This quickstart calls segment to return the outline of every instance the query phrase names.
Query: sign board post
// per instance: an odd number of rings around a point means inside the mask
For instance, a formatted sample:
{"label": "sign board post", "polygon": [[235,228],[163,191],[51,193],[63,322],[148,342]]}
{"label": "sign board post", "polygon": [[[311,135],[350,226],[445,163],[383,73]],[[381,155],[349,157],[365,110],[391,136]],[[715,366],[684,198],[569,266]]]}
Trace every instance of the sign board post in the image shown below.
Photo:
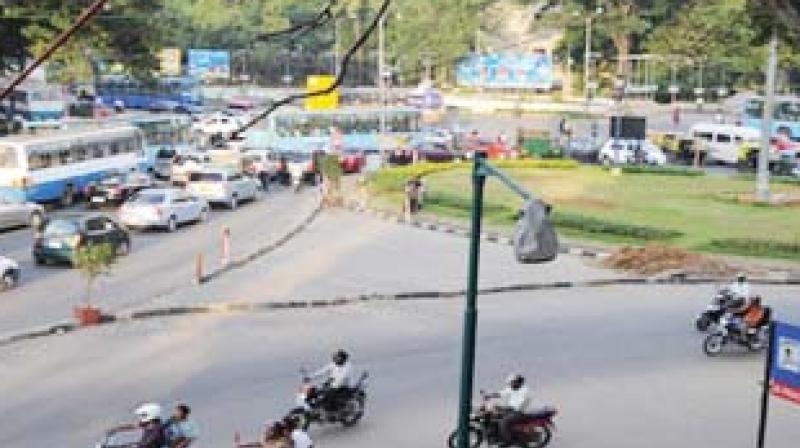
{"label": "sign board post", "polygon": [[789,401],[800,406],[800,327],[778,322],[774,322],[770,327],[769,345],[766,362],[757,445],[757,448],[764,448],[765,444],[769,399],[770,395]]}

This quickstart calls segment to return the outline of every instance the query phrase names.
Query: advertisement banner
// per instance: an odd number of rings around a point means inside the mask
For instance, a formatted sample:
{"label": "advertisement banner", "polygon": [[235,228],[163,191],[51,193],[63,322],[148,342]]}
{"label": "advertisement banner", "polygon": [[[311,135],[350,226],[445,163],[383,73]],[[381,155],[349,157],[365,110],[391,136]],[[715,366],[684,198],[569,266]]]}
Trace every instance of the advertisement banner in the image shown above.
{"label": "advertisement banner", "polygon": [[[306,98],[305,103],[306,110],[324,110],[337,109],[339,102],[339,91],[337,89],[326,95],[315,96]],[[306,93],[310,93],[327,89],[335,83],[335,76],[327,75],[316,75],[307,77],[306,89]]]}
{"label": "advertisement banner", "polygon": [[531,54],[499,54],[477,55],[472,56],[458,64],[456,71],[457,84],[462,87],[503,88],[549,90],[553,88],[553,60],[551,55],[539,53]]}
{"label": "advertisement banner", "polygon": [[160,62],[160,74],[163,76],[180,76],[182,73],[181,59],[182,53],[180,48],[165,48],[160,51],[158,55]]}
{"label": "advertisement banner", "polygon": [[230,52],[222,50],[190,49],[188,52],[188,63],[187,74],[194,77],[205,80],[215,80],[228,79],[230,76]]}
{"label": "advertisement banner", "polygon": [[772,347],[772,364],[770,368],[771,373],[770,390],[773,395],[800,405],[800,327],[778,322],[774,326],[774,343]]}

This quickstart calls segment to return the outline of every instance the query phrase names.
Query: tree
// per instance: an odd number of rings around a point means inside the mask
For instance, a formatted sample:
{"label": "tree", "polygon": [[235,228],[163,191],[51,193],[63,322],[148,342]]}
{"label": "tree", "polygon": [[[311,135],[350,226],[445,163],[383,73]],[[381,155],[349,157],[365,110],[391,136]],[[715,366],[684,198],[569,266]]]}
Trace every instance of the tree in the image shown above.
{"label": "tree", "polygon": [[100,276],[109,274],[111,266],[115,260],[115,253],[113,247],[109,244],[99,244],[95,245],[85,245],[78,248],[75,253],[74,266],[79,269],[86,281],[86,291],[85,302],[87,306],[91,303],[94,286],[97,280]]}

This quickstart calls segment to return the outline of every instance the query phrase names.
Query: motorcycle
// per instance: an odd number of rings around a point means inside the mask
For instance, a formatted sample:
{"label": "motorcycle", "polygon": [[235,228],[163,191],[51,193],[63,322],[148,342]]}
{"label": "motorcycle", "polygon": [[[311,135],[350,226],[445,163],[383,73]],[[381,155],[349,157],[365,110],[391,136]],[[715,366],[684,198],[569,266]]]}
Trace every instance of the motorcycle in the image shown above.
{"label": "motorcycle", "polygon": [[695,326],[698,331],[705,332],[713,325],[717,325],[723,315],[733,309],[742,305],[741,300],[735,298],[729,289],[724,288],[719,290],[703,312],[698,315],[695,321]]}
{"label": "motorcycle", "polygon": [[704,353],[709,356],[718,356],[727,344],[732,343],[745,347],[751,351],[759,351],[764,349],[768,345],[769,331],[769,309],[767,309],[762,323],[755,327],[746,327],[741,321],[729,313],[724,314],[716,328],[704,341],[703,346]]}
{"label": "motorcycle", "polygon": [[[484,442],[488,446],[497,446],[503,443],[500,431],[502,415],[494,411],[490,402],[491,396],[481,390],[481,403],[473,412],[470,418],[470,424],[468,432],[468,447],[473,448],[479,448]],[[542,448],[548,445],[555,429],[553,419],[558,411],[552,407],[545,407],[534,412],[525,414],[525,418],[521,419],[512,429],[519,440],[514,446],[525,448]],[[455,448],[457,444],[457,430],[452,432],[448,439],[448,448]]]}
{"label": "motorcycle", "polygon": [[313,384],[307,374],[303,371],[303,380],[296,398],[296,407],[289,413],[287,417],[294,419],[298,426],[307,431],[311,423],[340,423],[347,428],[356,425],[363,416],[366,402],[366,380],[368,376],[368,372],[363,372],[355,384],[344,391],[339,399],[339,405],[332,410],[324,395],[331,392],[325,385],[321,387]]}

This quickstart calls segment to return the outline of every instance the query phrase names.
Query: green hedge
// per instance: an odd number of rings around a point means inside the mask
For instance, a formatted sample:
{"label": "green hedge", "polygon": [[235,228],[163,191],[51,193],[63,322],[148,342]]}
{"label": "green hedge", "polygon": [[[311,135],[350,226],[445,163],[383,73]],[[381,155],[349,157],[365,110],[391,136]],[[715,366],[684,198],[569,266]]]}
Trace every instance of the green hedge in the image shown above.
{"label": "green hedge", "polygon": [[800,242],[791,243],[787,242],[764,239],[740,238],[725,238],[723,239],[714,239],[709,243],[710,248],[718,251],[743,255],[762,256],[800,259]]}
{"label": "green hedge", "polygon": [[[706,175],[704,171],[683,167],[666,167],[646,165],[628,165],[619,167],[624,174],[648,174],[672,176],[698,177]],[[609,167],[604,167],[604,169],[608,170],[612,169]]]}
{"label": "green hedge", "polygon": [[494,160],[490,161],[490,164],[501,169],[576,169],[579,165],[575,160],[571,159],[517,159],[515,160]]}
{"label": "green hedge", "polygon": [[[646,240],[666,240],[682,236],[681,232],[675,230],[615,222],[592,217],[555,211],[551,216],[551,222],[558,228],[571,229],[585,233],[598,234]],[[469,197],[437,192],[430,192],[425,199],[426,207],[443,209],[461,217],[467,216],[471,206]],[[484,201],[484,215],[488,220],[500,223],[513,224],[518,210],[509,206],[490,201]]]}
{"label": "green hedge", "polygon": [[577,230],[585,233],[600,234],[647,240],[666,240],[675,238],[682,236],[682,232],[676,230],[608,221],[592,217],[574,214],[562,213],[556,210],[551,217],[551,222],[557,227],[567,228]]}

